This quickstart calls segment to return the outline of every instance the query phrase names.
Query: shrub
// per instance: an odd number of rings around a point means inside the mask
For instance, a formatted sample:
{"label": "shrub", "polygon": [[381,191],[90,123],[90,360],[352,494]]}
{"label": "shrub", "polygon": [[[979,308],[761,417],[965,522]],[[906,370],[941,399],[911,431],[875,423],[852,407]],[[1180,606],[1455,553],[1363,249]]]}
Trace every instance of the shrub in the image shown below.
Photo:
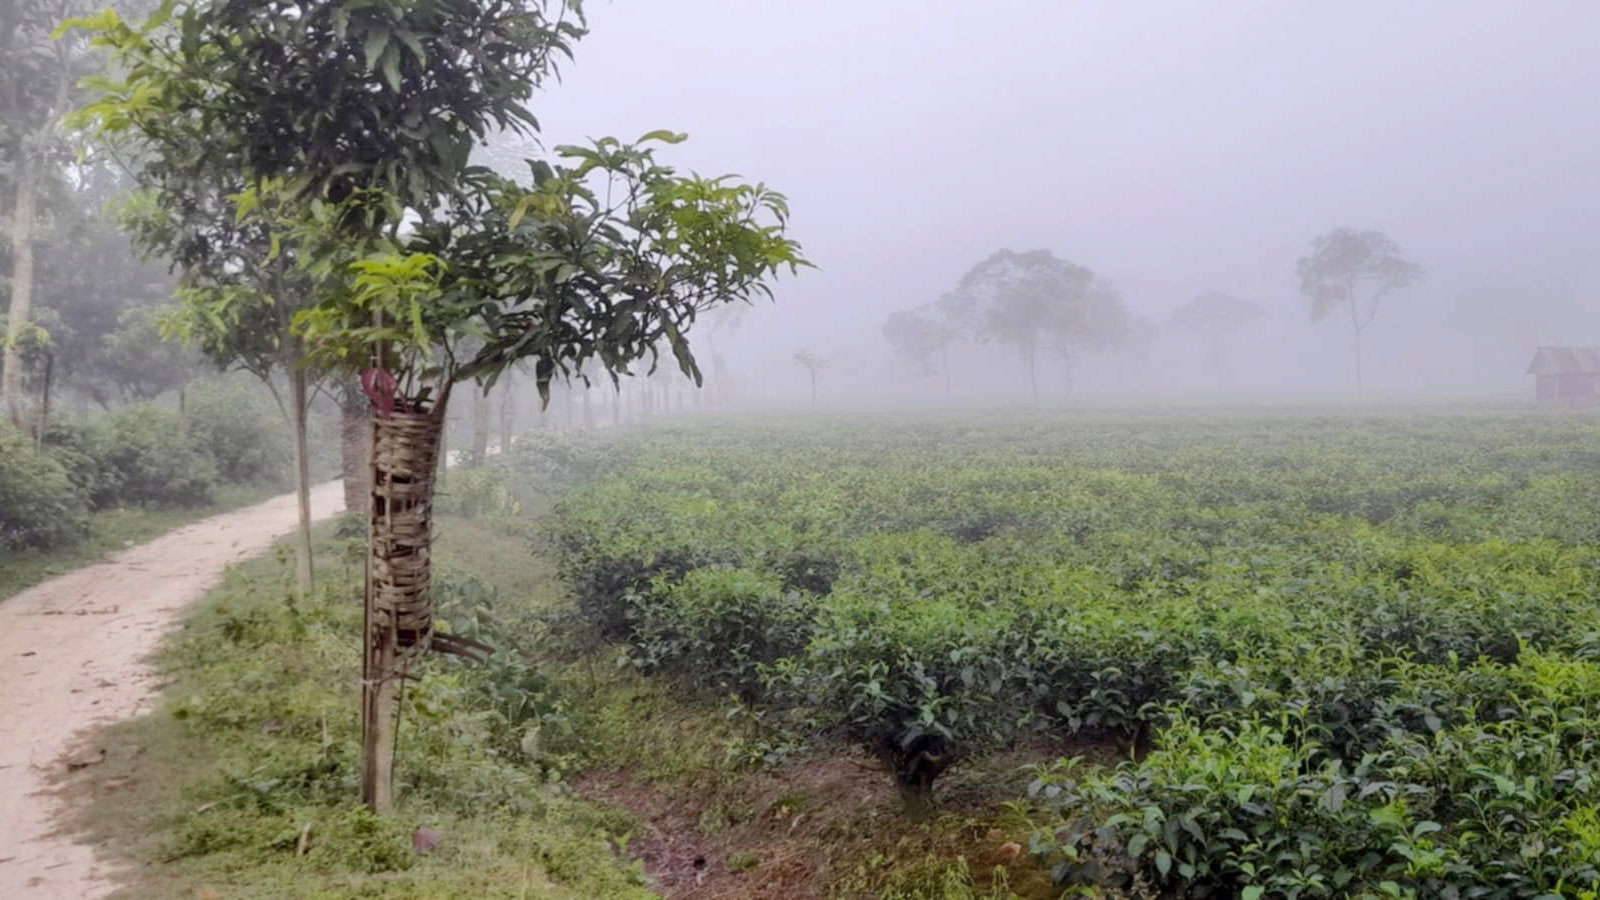
{"label": "shrub", "polygon": [[1278,724],[1247,720],[1228,730],[1207,730],[1180,718],[1161,735],[1161,747],[1142,763],[1125,763],[1112,772],[1081,771],[1072,761],[1059,763],[1030,785],[1030,793],[1055,807],[1057,825],[1034,836],[1034,850],[1056,863],[1055,876],[1059,882],[1128,887],[1137,878],[1184,896],[1346,896],[1374,890],[1407,870],[1406,853],[1431,850],[1426,836],[1440,827],[1407,811],[1408,797],[1367,760],[1351,768],[1318,754],[1316,744],[1293,741]]}
{"label": "shrub", "polygon": [[261,401],[262,389],[249,390],[248,386],[223,383],[201,383],[190,388],[184,414],[192,446],[211,457],[221,481],[238,484],[274,482],[284,479],[290,472],[293,456],[291,433],[277,412]]}
{"label": "shrub", "polygon": [[115,505],[113,473],[108,470],[102,459],[105,442],[103,429],[98,427],[65,423],[53,423],[46,435],[44,445],[46,451],[66,472],[69,478],[93,509]]}
{"label": "shrub", "polygon": [[495,520],[501,524],[508,525],[522,515],[522,504],[514,487],[513,473],[503,466],[492,462],[484,465],[452,471],[447,481],[440,487],[435,506],[442,513]]}
{"label": "shrub", "polygon": [[104,430],[94,443],[104,479],[96,506],[129,505],[184,506],[208,503],[217,482],[217,468],[210,456],[193,446],[183,420],[175,411],[143,403],[122,408],[111,414],[100,427]]}
{"label": "shrub", "polygon": [[65,544],[84,537],[88,530],[86,498],[73,484],[65,468],[49,455],[37,452],[26,437],[8,424],[0,423],[0,550],[27,548],[45,548]]}
{"label": "shrub", "polygon": [[634,660],[643,667],[674,672],[698,688],[737,693],[748,702],[759,692],[761,670],[766,666],[803,649],[813,632],[814,599],[799,591],[786,589],[778,578],[742,569],[716,568],[691,571],[680,582],[663,584],[639,599],[634,609]]}
{"label": "shrub", "polygon": [[803,659],[778,669],[776,697],[789,706],[812,708],[823,731],[854,742],[876,755],[893,776],[908,814],[920,818],[930,811],[935,781],[947,770],[967,757],[1014,742],[1031,719],[1025,698],[1016,688],[1030,666],[1007,651],[1005,634],[1016,619],[1001,609],[983,611],[945,598],[892,597],[851,585],[838,588],[825,602],[815,635]]}

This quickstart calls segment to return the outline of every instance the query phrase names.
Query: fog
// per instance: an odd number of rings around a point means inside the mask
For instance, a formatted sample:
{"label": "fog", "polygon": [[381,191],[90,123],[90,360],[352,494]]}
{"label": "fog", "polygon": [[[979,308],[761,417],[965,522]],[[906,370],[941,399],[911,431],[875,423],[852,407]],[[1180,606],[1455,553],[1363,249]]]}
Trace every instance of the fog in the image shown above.
{"label": "fog", "polygon": [[[1005,0],[991,3],[831,0],[618,0],[587,5],[592,30],[561,77],[535,104],[546,144],[671,128],[691,135],[668,159],[706,174],[731,171],[785,190],[794,206],[793,230],[818,268],[780,283],[777,300],[712,338],[747,399],[775,403],[807,402],[810,388],[791,356],[804,347],[829,361],[820,390],[823,405],[943,398],[943,384],[895,361],[879,330],[889,312],[933,301],[975,263],[998,249],[1049,249],[1115,283],[1132,313],[1163,326],[1176,306],[1206,290],[1224,290],[1257,303],[1268,314],[1232,343],[1224,370],[1209,368],[1192,340],[1166,329],[1156,335],[1142,368],[1125,354],[1080,356],[1072,367],[1070,396],[1354,396],[1348,320],[1311,321],[1294,269],[1315,236],[1340,226],[1384,231],[1428,273],[1422,282],[1386,298],[1366,336],[1367,396],[1532,396],[1527,361],[1539,343],[1600,344],[1600,317],[1593,302],[1593,235],[1600,232],[1600,132],[1590,108],[1600,90],[1599,5],[1583,2],[1130,3]],[[956,399],[1026,398],[1015,352],[992,345],[959,350]],[[1041,371],[1047,397],[1069,397],[1066,374]]]}

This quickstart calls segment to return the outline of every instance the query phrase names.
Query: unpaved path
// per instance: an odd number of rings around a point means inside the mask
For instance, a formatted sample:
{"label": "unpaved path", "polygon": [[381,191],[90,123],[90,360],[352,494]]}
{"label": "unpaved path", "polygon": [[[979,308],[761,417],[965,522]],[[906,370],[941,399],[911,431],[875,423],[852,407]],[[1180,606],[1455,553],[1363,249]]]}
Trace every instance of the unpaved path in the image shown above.
{"label": "unpaved path", "polygon": [[[293,530],[297,516],[293,494],[251,507],[206,519],[24,591],[0,603],[0,898],[96,898],[112,890],[105,865],[91,848],[56,834],[58,806],[50,782],[68,766],[92,760],[93,747],[78,746],[80,732],[95,724],[134,717],[146,708],[154,693],[153,673],[145,660],[189,605],[218,584],[225,566],[269,549],[274,539]],[[342,510],[342,485],[336,482],[316,486],[312,495],[312,515],[319,520]]]}

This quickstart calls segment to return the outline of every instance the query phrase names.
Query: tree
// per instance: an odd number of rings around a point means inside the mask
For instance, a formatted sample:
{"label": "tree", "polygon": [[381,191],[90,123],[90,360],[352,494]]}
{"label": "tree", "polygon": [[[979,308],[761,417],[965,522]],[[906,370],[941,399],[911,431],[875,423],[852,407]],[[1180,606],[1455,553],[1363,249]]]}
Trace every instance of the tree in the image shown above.
{"label": "tree", "polygon": [[[134,341],[149,339],[130,311],[156,307],[171,298],[172,282],[164,273],[137,260],[128,240],[106,214],[107,205],[130,186],[104,154],[91,150],[76,160],[53,163],[37,183],[35,219],[30,246],[32,269],[28,316],[30,321],[51,318],[47,328],[52,338],[53,384],[62,392],[73,390],[106,408],[117,399],[146,399],[146,389],[169,387],[167,376],[183,377],[192,366],[179,349],[150,346],[134,347]],[[38,398],[39,370],[25,355],[21,365],[12,371],[25,383],[18,399]],[[0,270],[8,269],[12,247],[0,242]],[[154,360],[137,359],[115,352],[122,349],[150,354]],[[9,295],[9,281],[0,279],[0,302]],[[159,374],[157,386],[142,376]]]}
{"label": "tree", "polygon": [[1301,291],[1311,302],[1311,318],[1318,321],[1341,309],[1347,312],[1351,323],[1356,384],[1358,393],[1363,389],[1362,358],[1362,335],[1374,318],[1383,298],[1420,280],[1424,273],[1420,266],[1403,258],[1397,244],[1380,231],[1339,228],[1315,238],[1309,254],[1296,262]]}
{"label": "tree", "polygon": [[82,40],[51,40],[54,26],[86,5],[82,0],[13,0],[0,11],[0,60],[4,60],[6,78],[0,84],[0,176],[9,204],[10,268],[7,330],[0,359],[0,395],[4,395],[10,419],[20,428],[26,418],[20,341],[27,330],[32,315],[34,280],[34,245],[37,233],[40,194],[60,163],[70,156],[60,123],[74,101],[74,87],[90,66]]}
{"label": "tree", "polygon": [[819,374],[826,368],[826,362],[807,350],[799,350],[793,356],[793,362],[808,374],[811,392],[811,406],[814,411],[817,407],[817,383]]}
{"label": "tree", "polygon": [[913,309],[898,311],[889,316],[882,327],[882,333],[897,355],[924,373],[941,372],[944,376],[946,400],[950,401],[952,393],[952,376],[948,355],[948,345],[953,335],[952,327],[938,309],[932,306],[924,306]]}
{"label": "tree", "polygon": [[96,378],[114,385],[124,401],[152,399],[171,389],[180,387],[199,373],[198,358],[179,343],[163,339],[160,324],[173,310],[151,306],[130,306],[117,317],[117,329],[101,338],[99,354],[93,364]]}
{"label": "tree", "polygon": [[1222,291],[1211,291],[1198,295],[1175,310],[1168,323],[1175,329],[1195,335],[1207,345],[1208,364],[1213,372],[1219,372],[1223,364],[1223,352],[1228,339],[1262,317],[1262,309],[1256,304]]}
{"label": "tree", "polygon": [[[282,235],[289,205],[280,181],[262,180],[250,184],[246,173],[225,168],[187,168],[169,162],[192,157],[202,137],[165,124],[183,119],[183,106],[148,106],[138,111],[137,140],[126,147],[143,164],[137,176],[143,187],[124,208],[123,220],[138,246],[148,254],[169,258],[181,270],[176,295],[181,301],[162,318],[163,335],[197,350],[220,370],[238,369],[255,375],[271,393],[293,436],[298,517],[296,540],[297,586],[303,596],[315,587],[311,531],[308,421],[314,386],[304,339],[291,328],[296,312],[311,301],[312,283],[298,263],[294,246],[286,246]],[[276,379],[280,372],[288,381],[288,397],[280,391]]]}
{"label": "tree", "polygon": [[470,457],[473,464],[482,465],[487,461],[492,419],[490,394],[486,392],[476,392],[473,398],[472,423],[473,427]]}
{"label": "tree", "polygon": [[1002,249],[974,266],[961,279],[955,290],[940,301],[944,308],[961,312],[951,319],[972,321],[978,336],[1015,347],[1025,368],[1034,402],[1038,400],[1037,359],[1041,345],[1052,348],[1066,358],[1077,348],[1101,349],[1119,342],[1127,327],[1127,312],[1113,287],[1086,268],[1061,259],[1045,249],[1021,253]]}
{"label": "tree", "polygon": [[471,147],[497,130],[527,131],[536,126],[524,103],[583,31],[574,4],[539,0],[408,2],[196,2],[169,3],[174,27],[129,28],[113,16],[90,23],[119,54],[127,78],[107,85],[98,116],[113,124],[138,116],[153,96],[180,113],[139,125],[182,130],[191,155],[161,165],[242,173],[241,197],[270,195],[283,206],[264,220],[259,204],[235,202],[236,221],[266,226],[273,243],[257,262],[292,256],[315,301],[296,316],[296,332],[308,341],[318,365],[358,373],[374,409],[363,673],[363,799],[378,812],[391,805],[395,704],[410,662],[430,648],[472,653],[471,643],[433,629],[430,587],[431,498],[451,388],[465,381],[487,390],[510,366],[530,362],[541,401],[548,403],[552,385],[594,369],[615,380],[645,359],[654,371],[661,345],[697,384],[701,377],[686,336],[699,314],[723,304],[771,295],[769,279],[806,263],[785,232],[785,198],[759,184],[684,176],[654,158],[654,144],[680,142],[683,136],[657,131],[630,145],[606,137],[587,147],[557,147],[555,160],[527,160],[525,182],[468,165]]}

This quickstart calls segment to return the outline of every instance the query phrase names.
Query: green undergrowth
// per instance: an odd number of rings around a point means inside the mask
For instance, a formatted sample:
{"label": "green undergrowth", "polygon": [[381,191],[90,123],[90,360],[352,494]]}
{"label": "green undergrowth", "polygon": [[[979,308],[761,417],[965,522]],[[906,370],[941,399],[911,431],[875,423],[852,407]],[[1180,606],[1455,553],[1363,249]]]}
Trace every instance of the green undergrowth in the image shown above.
{"label": "green undergrowth", "polygon": [[[648,897],[639,868],[620,859],[613,849],[637,826],[629,816],[578,801],[563,783],[582,753],[561,690],[517,651],[541,594],[498,592],[496,577],[522,592],[538,589],[538,578],[527,576],[526,546],[458,519],[440,524],[438,583],[444,620],[499,647],[489,666],[472,666],[449,659],[430,659],[404,699],[397,771],[398,809],[391,818],[373,818],[358,802],[358,657],[360,545],[328,525],[317,532],[320,590],[308,600],[292,600],[293,571],[285,551],[235,566],[164,647],[157,660],[167,683],[157,711],[99,734],[107,759],[75,775],[66,793],[81,800],[75,825],[128,868],[120,896],[327,897]],[[437,849],[422,855],[412,848],[416,828],[431,828],[440,835]]]}
{"label": "green undergrowth", "polygon": [[1166,896],[1288,896],[1593,897],[1600,893],[1600,655],[1600,505],[1593,474],[1596,419],[1487,411],[1479,415],[1213,416],[1080,415],[748,423],[719,428],[671,428],[597,452],[596,477],[557,504],[553,534],[583,617],[636,668],[687,694],[730,698],[750,755],[771,761],[850,744],[890,768],[912,816],[938,813],[949,775],[996,751],[1100,739],[1131,749],[1133,759],[1111,768],[1062,762],[1044,766],[1024,798],[1035,826],[1027,848],[1064,890],[1151,890]]}
{"label": "green undergrowth", "polygon": [[209,503],[198,507],[121,507],[102,510],[88,515],[88,536],[81,541],[48,549],[0,550],[0,603],[10,596],[46,579],[100,559],[106,555],[155,538],[173,529],[211,516],[257,503],[283,492],[280,484],[259,485],[226,485],[218,488]]}

